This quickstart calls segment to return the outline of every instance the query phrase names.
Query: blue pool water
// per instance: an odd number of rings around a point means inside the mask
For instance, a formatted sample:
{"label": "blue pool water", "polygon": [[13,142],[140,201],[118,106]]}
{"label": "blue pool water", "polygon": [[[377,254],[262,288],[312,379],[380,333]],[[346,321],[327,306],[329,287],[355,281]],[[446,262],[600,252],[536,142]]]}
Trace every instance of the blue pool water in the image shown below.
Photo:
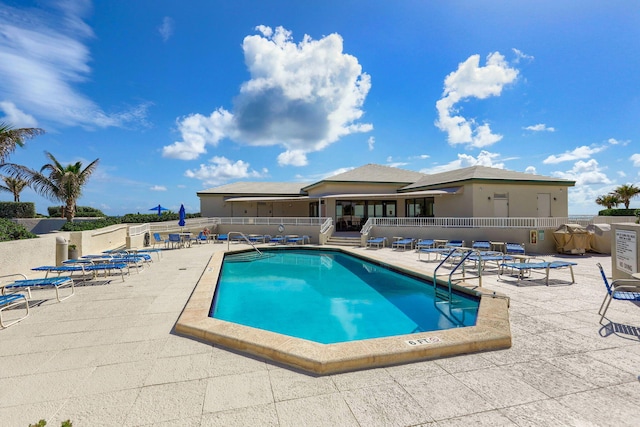
{"label": "blue pool water", "polygon": [[452,304],[435,298],[432,284],[341,252],[310,249],[284,249],[264,250],[265,256],[259,258],[247,253],[226,255],[223,264],[210,315],[215,318],[326,344],[454,328],[475,325],[480,300],[464,294],[456,294]]}

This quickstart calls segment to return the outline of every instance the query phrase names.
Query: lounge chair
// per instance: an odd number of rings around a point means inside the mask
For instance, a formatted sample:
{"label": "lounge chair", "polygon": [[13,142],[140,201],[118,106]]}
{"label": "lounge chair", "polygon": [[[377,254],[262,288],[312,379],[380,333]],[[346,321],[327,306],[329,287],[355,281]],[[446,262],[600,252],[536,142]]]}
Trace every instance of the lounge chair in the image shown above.
{"label": "lounge chair", "polygon": [[502,264],[508,261],[513,261],[513,258],[510,256],[498,251],[479,251],[479,252],[470,254],[467,260],[475,263],[476,267],[481,270],[487,270],[487,262],[495,262],[497,271],[499,270],[501,265]]}
{"label": "lounge chair", "polygon": [[465,243],[464,240],[448,240],[446,244],[445,243],[445,247],[463,247]]}
{"label": "lounge chair", "polygon": [[524,255],[525,253],[525,249],[524,244],[514,243],[506,243],[505,246],[505,253],[507,254],[520,255]]}
{"label": "lounge chair", "polygon": [[601,324],[612,300],[617,300],[635,302],[640,302],[640,280],[634,279],[617,279],[609,283],[603,268],[600,263],[597,263],[607,291],[600,308],[598,312],[601,316],[600,323]]}
{"label": "lounge chair", "polygon": [[278,235],[277,236],[271,237],[269,238],[268,242],[273,244],[274,245],[280,244],[284,244],[286,241],[284,236]]}
{"label": "lounge chair", "polygon": [[184,243],[180,234],[176,233],[171,233],[167,236],[169,237],[168,241],[172,248],[179,247],[177,248],[183,247]]}
{"label": "lounge chair", "polygon": [[[17,323],[26,318],[29,314],[29,306],[27,298],[23,294],[19,293],[13,293],[15,294],[4,295],[0,295],[0,328],[6,328],[12,325]],[[24,316],[15,319],[8,322],[4,322],[2,316],[2,311],[16,306],[23,303],[24,303],[26,308],[26,312]]]}
{"label": "lounge chair", "polygon": [[203,231],[200,231],[198,235],[194,237],[191,237],[191,242],[194,242],[199,244],[204,243],[208,243],[208,238]]}
{"label": "lounge chair", "polygon": [[415,246],[417,251],[421,250],[422,249],[426,249],[435,248],[436,244],[435,240],[431,239],[419,239],[416,244]]}
{"label": "lounge chair", "polygon": [[[24,274],[13,274],[2,277],[19,276],[23,277],[23,279],[16,280],[11,283],[7,283],[2,287],[3,295],[6,295],[6,290],[13,289],[26,289],[30,299],[31,297],[31,288],[40,288],[51,287],[55,288],[57,302],[60,302],[65,300],[75,294],[74,283],[73,279],[70,277],[63,276],[48,278],[28,279]],[[59,288],[63,287],[70,287],[71,291],[69,295],[62,297],[60,295]]]}
{"label": "lounge chair", "polygon": [[473,241],[472,244],[472,249],[476,249],[482,251],[490,251],[491,249],[491,245],[490,241],[479,240],[477,241]]}
{"label": "lounge chair", "polygon": [[169,243],[169,240],[167,239],[163,239],[160,235],[159,233],[153,233],[154,240],[153,245],[154,249],[156,245],[160,245],[161,244],[165,246],[163,247],[168,247]]}
{"label": "lounge chair", "polygon": [[382,244],[382,247],[385,247],[387,241],[386,237],[372,237],[367,240],[366,246],[368,247],[372,247],[375,245],[378,249]]}
{"label": "lounge chair", "polygon": [[403,248],[401,249],[406,250],[408,246],[410,248],[408,249],[413,249],[413,245],[415,241],[415,239],[411,238],[396,238],[396,239],[392,244],[392,248],[394,249],[398,249]]}
{"label": "lounge chair", "polygon": [[456,249],[452,247],[435,247],[429,248],[418,249],[418,260],[422,260],[422,256],[423,254],[427,256],[426,261],[432,261],[431,256],[433,255],[435,260],[441,259],[445,256],[451,252]]}
{"label": "lounge chair", "polygon": [[542,272],[538,270],[544,270],[545,278],[545,285],[549,286],[549,275],[551,270],[569,268],[571,276],[571,284],[575,283],[575,279],[572,267],[578,264],[574,262],[562,261],[548,261],[531,258],[529,262],[505,262],[500,264],[498,275],[500,280],[506,271],[509,270],[511,275],[516,275],[518,280],[519,281],[532,280],[532,273],[537,272]]}

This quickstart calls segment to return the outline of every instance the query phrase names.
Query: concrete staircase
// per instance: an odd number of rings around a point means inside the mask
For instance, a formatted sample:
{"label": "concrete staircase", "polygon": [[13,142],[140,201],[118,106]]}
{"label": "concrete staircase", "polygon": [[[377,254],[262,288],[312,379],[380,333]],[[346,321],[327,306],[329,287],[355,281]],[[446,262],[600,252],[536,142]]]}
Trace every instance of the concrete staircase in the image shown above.
{"label": "concrete staircase", "polygon": [[357,247],[361,246],[361,241],[360,237],[339,236],[333,235],[327,240],[326,244],[329,245],[342,246],[353,247]]}

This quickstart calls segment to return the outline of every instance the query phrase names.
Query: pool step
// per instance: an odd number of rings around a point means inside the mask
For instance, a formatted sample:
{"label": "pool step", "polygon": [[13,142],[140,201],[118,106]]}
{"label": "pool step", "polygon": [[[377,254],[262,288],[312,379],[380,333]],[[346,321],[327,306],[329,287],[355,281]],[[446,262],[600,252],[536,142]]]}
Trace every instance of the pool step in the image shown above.
{"label": "pool step", "polygon": [[357,247],[361,246],[361,241],[360,237],[335,236],[331,236],[327,241],[326,244],[331,245],[340,246]]}

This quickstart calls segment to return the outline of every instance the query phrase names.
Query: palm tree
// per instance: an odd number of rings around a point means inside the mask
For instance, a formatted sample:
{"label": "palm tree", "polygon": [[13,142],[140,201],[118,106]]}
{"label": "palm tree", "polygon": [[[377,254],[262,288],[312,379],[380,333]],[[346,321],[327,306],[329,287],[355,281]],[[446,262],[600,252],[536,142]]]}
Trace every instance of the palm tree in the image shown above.
{"label": "palm tree", "polygon": [[77,201],[80,197],[82,193],[82,189],[91,175],[96,169],[100,159],[96,159],[83,169],[81,161],[64,166],[49,152],[45,152],[51,163],[45,164],[38,172],[22,166],[15,166],[12,168],[15,176],[25,179],[34,190],[39,194],[52,200],[60,201],[64,203],[63,214],[67,221],[72,221],[75,215]]}
{"label": "palm tree", "polygon": [[20,202],[20,194],[23,189],[28,186],[28,182],[20,178],[15,178],[7,176],[2,176],[2,180],[4,181],[5,185],[0,184],[0,191],[4,191],[13,193],[14,198],[14,202]]}
{"label": "palm tree", "polygon": [[8,123],[0,122],[0,165],[4,164],[7,157],[15,151],[16,146],[24,146],[24,139],[31,138],[46,132],[42,129],[38,128],[14,128],[10,125]]}
{"label": "palm tree", "polygon": [[629,209],[630,199],[640,194],[640,189],[632,184],[625,184],[616,188],[613,192],[613,194],[617,195],[622,203],[625,205],[625,209]]}
{"label": "palm tree", "polygon": [[601,206],[605,206],[607,209],[611,209],[613,207],[617,207],[617,205],[621,203],[621,200],[620,200],[618,195],[611,193],[606,195],[600,196],[594,201]]}

